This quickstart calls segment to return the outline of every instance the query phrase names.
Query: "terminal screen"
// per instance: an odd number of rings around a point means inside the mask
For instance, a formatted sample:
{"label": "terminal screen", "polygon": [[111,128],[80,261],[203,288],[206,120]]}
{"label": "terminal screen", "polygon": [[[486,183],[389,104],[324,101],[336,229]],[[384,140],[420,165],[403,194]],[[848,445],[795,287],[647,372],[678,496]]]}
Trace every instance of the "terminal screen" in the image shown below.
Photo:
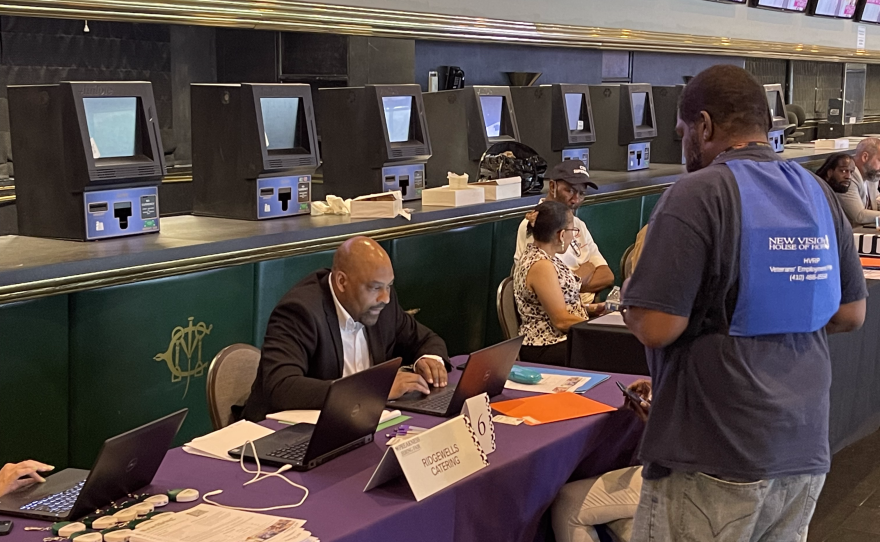
{"label": "terminal screen", "polygon": [[83,104],[92,153],[94,159],[122,157],[131,157],[136,154],[137,114],[138,99],[134,97],[101,97],[99,98],[83,98]]}
{"label": "terminal screen", "polygon": [[565,93],[566,110],[568,123],[568,127],[570,131],[582,131],[586,130],[585,118],[586,116],[584,95],[580,93]]}
{"label": "terminal screen", "polygon": [[824,16],[844,18],[853,18],[856,7],[856,0],[818,0],[815,9],[815,14]]}
{"label": "terminal screen", "polygon": [[867,22],[880,23],[880,0],[867,0],[861,16],[861,21]]}
{"label": "terminal screen", "polygon": [[260,98],[260,102],[264,131],[264,144],[267,150],[286,150],[303,146],[298,144],[297,137],[298,132],[297,127],[298,116],[301,98],[295,97],[282,97],[280,98]]}
{"label": "terminal screen", "polygon": [[766,94],[770,111],[771,117],[776,118],[785,118],[782,113],[781,108],[781,104],[780,95],[778,91],[767,91]]}
{"label": "terminal screen", "polygon": [[633,120],[636,127],[653,127],[648,99],[648,93],[644,92],[635,92],[631,94],[632,104]]}
{"label": "terminal screen", "polygon": [[487,137],[493,138],[501,136],[501,121],[504,98],[503,96],[480,96],[481,108]]}
{"label": "terminal screen", "polygon": [[758,0],[757,5],[761,7],[772,8],[793,11],[802,12],[806,10],[807,4],[807,0]]}
{"label": "terminal screen", "polygon": [[413,101],[413,96],[386,96],[382,98],[386,126],[389,138],[389,142],[394,143],[406,142],[411,140],[411,121]]}

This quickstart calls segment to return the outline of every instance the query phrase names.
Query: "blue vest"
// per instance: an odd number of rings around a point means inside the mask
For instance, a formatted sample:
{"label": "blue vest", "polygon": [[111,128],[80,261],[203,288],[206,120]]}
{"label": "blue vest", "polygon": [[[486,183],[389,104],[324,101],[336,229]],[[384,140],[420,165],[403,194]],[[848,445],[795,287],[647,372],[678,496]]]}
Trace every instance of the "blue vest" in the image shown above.
{"label": "blue vest", "polygon": [[725,163],[735,176],[740,195],[742,211],[738,297],[729,332],[733,336],[756,336],[773,334],[814,332],[824,327],[840,307],[841,293],[837,236],[828,201],[816,178],[800,166],[784,161],[759,162],[747,160],[734,160]]}

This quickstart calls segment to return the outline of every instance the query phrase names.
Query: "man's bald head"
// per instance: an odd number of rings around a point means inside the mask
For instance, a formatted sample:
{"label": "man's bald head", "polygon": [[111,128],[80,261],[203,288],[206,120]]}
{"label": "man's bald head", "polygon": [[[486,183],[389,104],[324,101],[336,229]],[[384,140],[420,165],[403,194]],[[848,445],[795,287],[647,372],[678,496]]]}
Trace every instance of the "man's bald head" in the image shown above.
{"label": "man's bald head", "polygon": [[364,236],[358,236],[347,240],[339,247],[334,255],[332,270],[332,286],[339,301],[354,320],[368,326],[376,323],[382,310],[390,301],[391,288],[394,278],[391,261],[385,250],[373,240]]}
{"label": "man's bald head", "polygon": [[876,138],[866,138],[857,145],[856,152],[854,158],[855,165],[861,175],[863,180],[867,181],[876,182],[880,181],[880,139]]}

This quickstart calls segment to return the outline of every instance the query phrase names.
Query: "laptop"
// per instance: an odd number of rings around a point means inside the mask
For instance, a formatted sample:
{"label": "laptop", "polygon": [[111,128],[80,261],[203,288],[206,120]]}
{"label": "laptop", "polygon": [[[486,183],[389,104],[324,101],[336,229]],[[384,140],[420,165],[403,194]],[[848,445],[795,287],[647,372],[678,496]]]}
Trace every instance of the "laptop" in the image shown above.
{"label": "laptop", "polygon": [[[304,471],[312,469],[332,459],[372,441],[388,396],[401,363],[401,358],[396,358],[365,370],[331,382],[316,424],[298,424],[284,428],[253,442],[260,464],[289,465],[295,470]],[[228,452],[230,456],[253,461],[253,450],[249,444],[232,449]]]}
{"label": "laptop", "polygon": [[491,398],[502,392],[508,376],[517,357],[524,338],[519,336],[472,353],[469,357],[458,384],[450,384],[444,388],[431,388],[431,393],[427,395],[417,392],[408,393],[396,400],[387,402],[389,406],[397,409],[437,416],[450,417],[460,414],[463,404],[467,399],[486,392]]}
{"label": "laptop", "polygon": [[174,413],[105,441],[100,450],[91,470],[68,468],[46,478],[46,482],[28,486],[0,498],[0,514],[38,519],[52,522],[83,517],[150,484],[187,414],[188,408]]}

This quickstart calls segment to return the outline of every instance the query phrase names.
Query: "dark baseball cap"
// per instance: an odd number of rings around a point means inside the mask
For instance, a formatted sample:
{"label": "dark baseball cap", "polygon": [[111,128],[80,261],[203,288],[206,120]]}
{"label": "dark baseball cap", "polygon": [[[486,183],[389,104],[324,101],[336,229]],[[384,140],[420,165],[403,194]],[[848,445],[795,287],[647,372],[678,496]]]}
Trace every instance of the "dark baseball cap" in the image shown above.
{"label": "dark baseball cap", "polygon": [[544,177],[545,180],[561,180],[573,185],[586,185],[595,189],[599,189],[597,185],[589,180],[589,174],[583,161],[579,160],[565,160],[552,168]]}

